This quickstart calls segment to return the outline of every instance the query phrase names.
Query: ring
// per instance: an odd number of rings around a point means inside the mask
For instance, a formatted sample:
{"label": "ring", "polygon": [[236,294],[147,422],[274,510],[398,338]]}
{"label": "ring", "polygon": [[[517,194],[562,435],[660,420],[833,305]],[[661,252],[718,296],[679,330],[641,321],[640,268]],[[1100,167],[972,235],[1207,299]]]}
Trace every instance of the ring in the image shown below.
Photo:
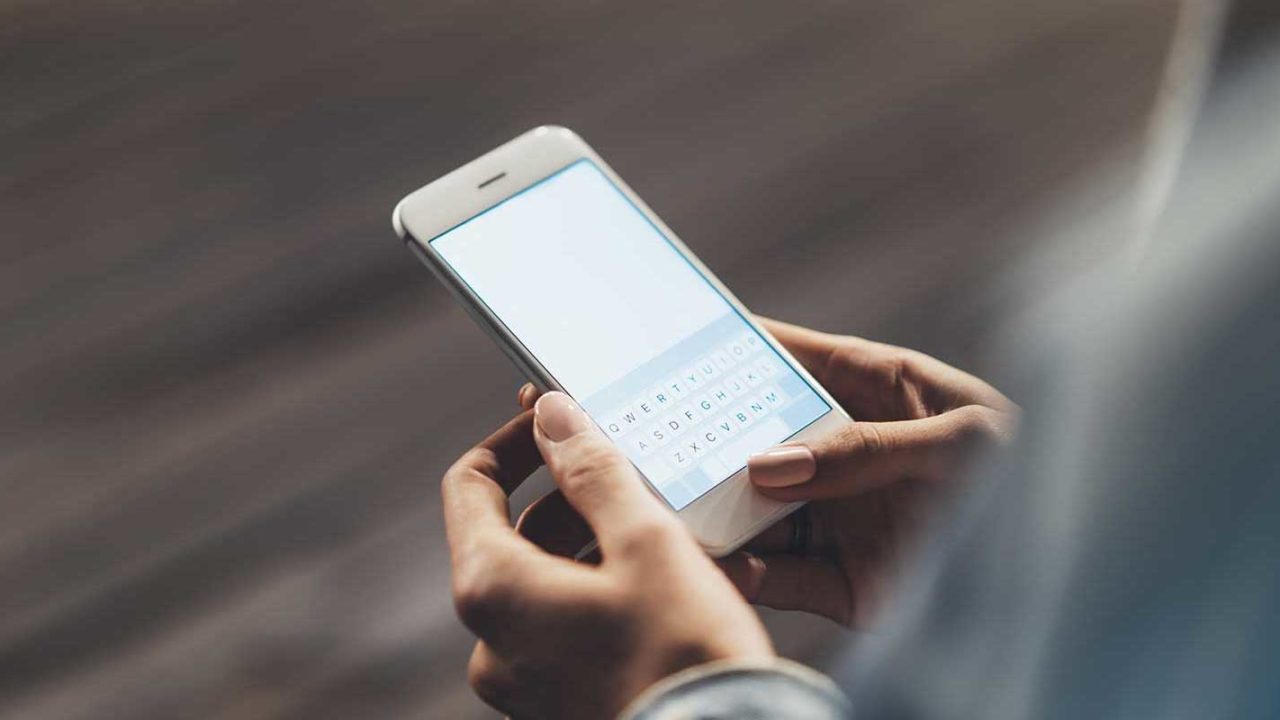
{"label": "ring", "polygon": [[792,514],[792,530],[788,547],[788,553],[802,555],[806,554],[810,543],[811,525],[807,505],[802,507]]}

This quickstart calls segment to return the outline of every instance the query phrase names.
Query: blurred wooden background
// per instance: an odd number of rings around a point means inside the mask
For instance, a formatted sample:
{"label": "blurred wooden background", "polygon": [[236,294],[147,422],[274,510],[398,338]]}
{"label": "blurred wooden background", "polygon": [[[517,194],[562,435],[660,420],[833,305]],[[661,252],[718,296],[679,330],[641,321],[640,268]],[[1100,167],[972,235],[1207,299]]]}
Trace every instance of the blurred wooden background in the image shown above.
{"label": "blurred wooden background", "polygon": [[[298,0],[104,3],[0,2],[0,622],[0,716],[30,718],[491,717],[464,685],[469,639],[451,612],[436,479],[466,446],[513,412],[518,375],[392,236],[388,213],[405,192],[532,126],[553,121],[579,130],[755,311],[908,344],[998,379],[1004,370],[983,351],[998,317],[1016,300],[991,288],[1038,242],[1028,228],[1105,166],[1129,167],[1152,100],[1173,17],[1171,2],[1023,0],[800,2],[311,3]],[[810,661],[844,638],[819,620],[767,614],[784,651]]]}

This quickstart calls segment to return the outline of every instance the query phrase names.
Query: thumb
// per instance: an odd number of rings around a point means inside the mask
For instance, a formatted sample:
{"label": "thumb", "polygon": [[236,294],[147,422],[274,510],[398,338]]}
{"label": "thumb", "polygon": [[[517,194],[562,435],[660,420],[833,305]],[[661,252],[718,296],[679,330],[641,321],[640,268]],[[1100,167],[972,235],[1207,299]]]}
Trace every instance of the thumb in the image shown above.
{"label": "thumb", "polygon": [[970,405],[927,418],[883,423],[855,422],[844,426],[820,438],[800,444],[784,445],[752,455],[748,465],[750,479],[763,494],[782,501],[834,498],[850,496],[905,478],[937,481],[954,474],[975,451],[999,441],[1007,434],[1007,419],[998,411],[984,406]]}
{"label": "thumb", "polygon": [[590,525],[607,559],[611,547],[622,544],[639,534],[679,529],[679,520],[646,487],[640,475],[621,452],[594,424],[577,403],[564,393],[550,392],[538,398],[535,407],[535,439],[554,480],[566,499]]}

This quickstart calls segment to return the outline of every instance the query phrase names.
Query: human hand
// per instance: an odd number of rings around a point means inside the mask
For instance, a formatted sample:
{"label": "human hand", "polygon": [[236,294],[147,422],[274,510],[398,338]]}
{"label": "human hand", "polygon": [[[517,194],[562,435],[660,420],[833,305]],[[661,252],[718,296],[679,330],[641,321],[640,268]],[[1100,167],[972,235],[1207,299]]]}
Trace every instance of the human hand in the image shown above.
{"label": "human hand", "polygon": [[784,501],[808,500],[808,504],[746,545],[745,551],[721,560],[721,566],[751,602],[776,608],[814,612],[848,626],[866,626],[887,597],[904,552],[908,551],[938,497],[962,472],[977,450],[1007,441],[1016,425],[1017,406],[988,384],[922,353],[852,337],[831,335],[763,318],[761,322],[856,420],[820,439],[785,445],[754,455],[749,463],[749,477],[762,494]]}
{"label": "human hand", "polygon": [[[469,680],[480,698],[500,711],[518,717],[611,717],[648,686],[673,672],[715,659],[772,658],[773,650],[761,623],[734,587],[715,567],[673,512],[651,494],[630,464],[566,394],[551,392],[537,401],[535,412],[526,411],[463,456],[446,473],[442,486],[447,534],[451,552],[455,603],[460,618],[479,638],[469,664]],[[537,529],[522,520],[523,536],[509,525],[507,496],[543,459],[560,490],[537,505],[549,529],[558,513],[578,513],[598,540],[601,560],[598,565],[581,564],[547,551],[528,538]],[[543,542],[566,542],[547,535]]]}

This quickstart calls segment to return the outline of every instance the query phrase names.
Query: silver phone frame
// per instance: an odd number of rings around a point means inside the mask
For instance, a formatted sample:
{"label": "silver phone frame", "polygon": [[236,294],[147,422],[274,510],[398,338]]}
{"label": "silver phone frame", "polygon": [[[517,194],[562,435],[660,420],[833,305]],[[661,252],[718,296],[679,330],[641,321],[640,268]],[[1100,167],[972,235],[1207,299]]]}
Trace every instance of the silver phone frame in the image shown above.
{"label": "silver phone frame", "polygon": [[[553,377],[505,325],[432,248],[429,241],[582,159],[591,160],[788,364],[832,409],[789,438],[787,443],[817,437],[852,421],[844,410],[789,352],[763,327],[729,289],[702,262],[594,150],[575,133],[561,126],[542,126],[525,133],[406,196],[396,205],[391,219],[396,232],[420,261],[432,272],[528,379],[542,390],[563,390]],[[677,511],[706,551],[717,558],[733,551],[766,528],[800,507],[802,502],[783,503],[763,497],[750,486],[745,467]],[[645,485],[667,504],[665,499],[646,478]]]}

